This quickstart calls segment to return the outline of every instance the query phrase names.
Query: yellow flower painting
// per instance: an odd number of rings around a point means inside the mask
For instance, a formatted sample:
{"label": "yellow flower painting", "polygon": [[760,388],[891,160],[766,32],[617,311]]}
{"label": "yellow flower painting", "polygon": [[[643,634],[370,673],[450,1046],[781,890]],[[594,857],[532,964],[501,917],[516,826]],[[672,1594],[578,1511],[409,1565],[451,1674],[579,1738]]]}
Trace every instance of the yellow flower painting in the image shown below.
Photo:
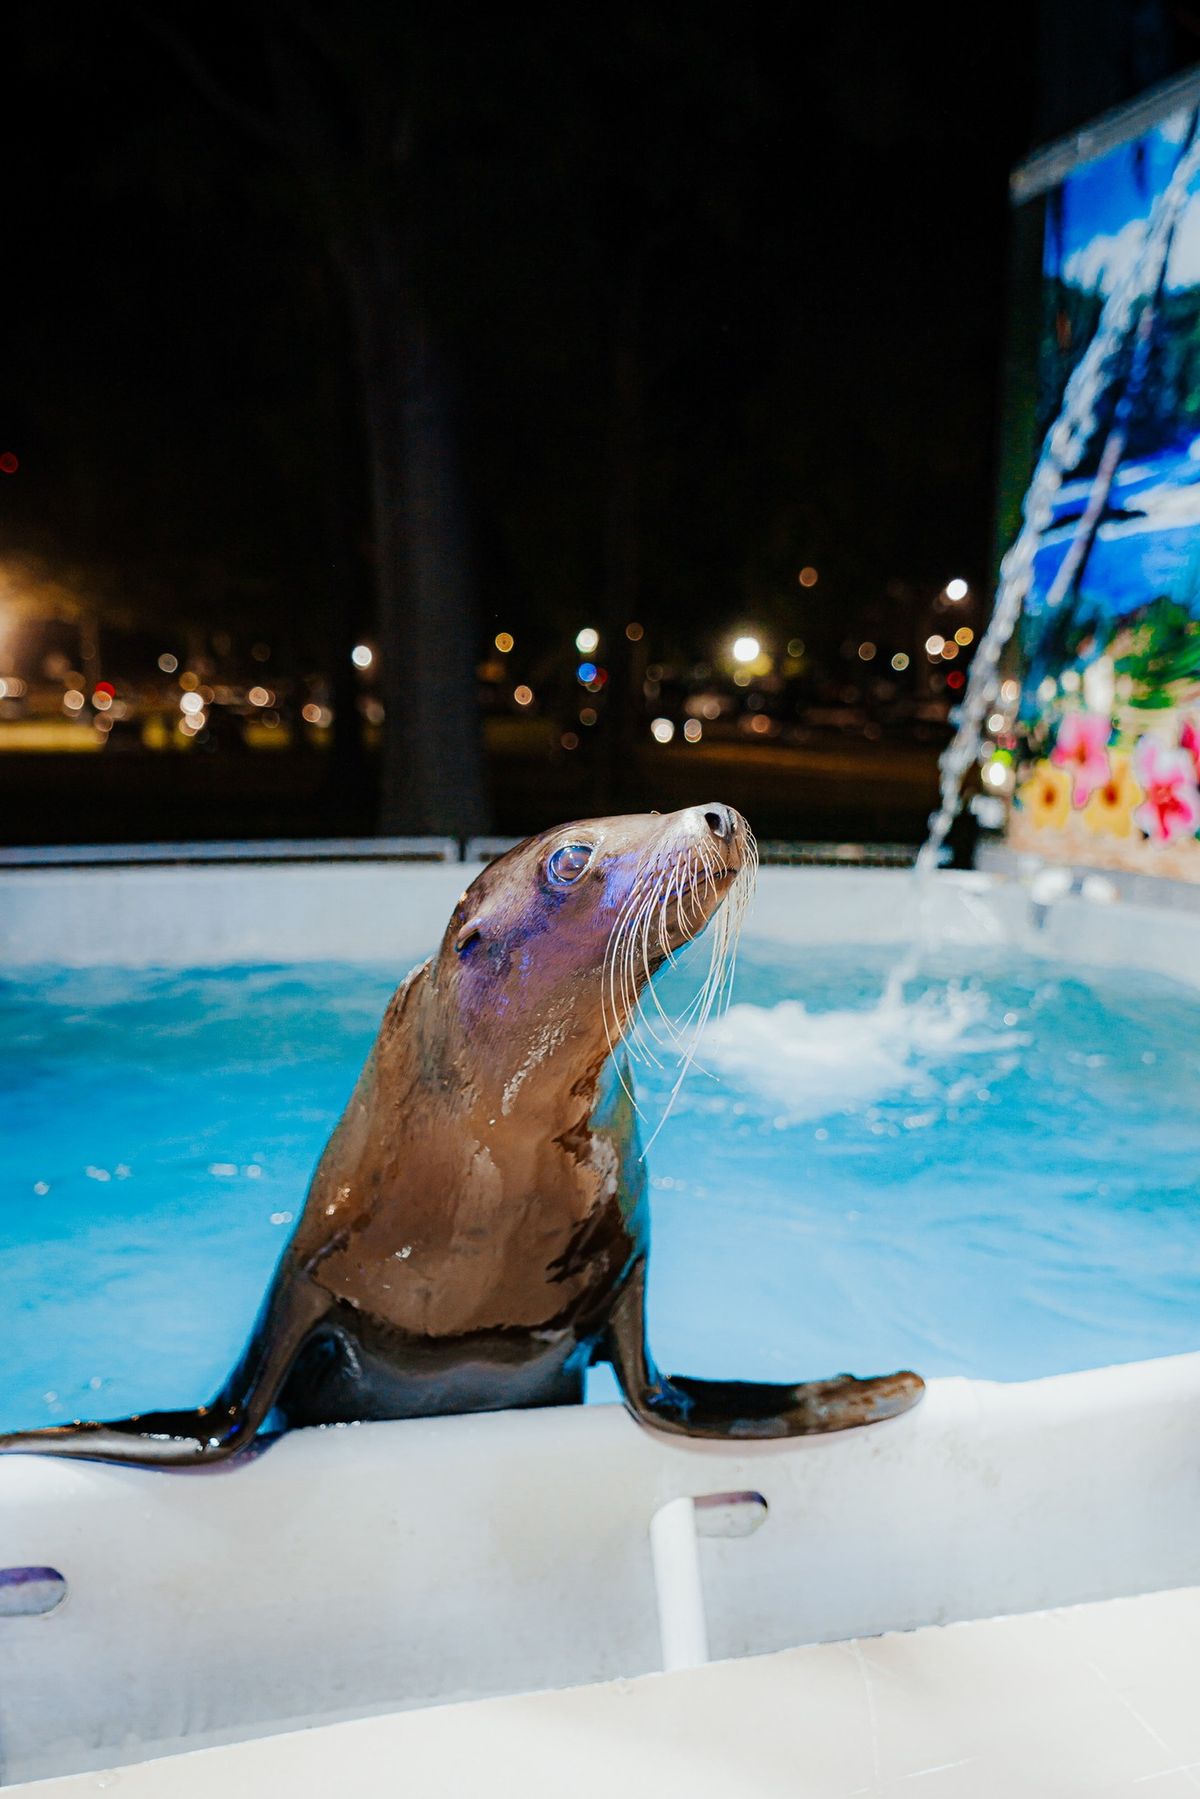
{"label": "yellow flower painting", "polygon": [[1048,760],[1037,764],[1031,777],[1018,789],[1017,796],[1020,805],[1028,814],[1033,825],[1039,829],[1061,829],[1066,825],[1071,811],[1071,780],[1067,770],[1053,766]]}
{"label": "yellow flower painting", "polygon": [[1129,837],[1134,830],[1133,811],[1143,798],[1142,791],[1133,773],[1130,757],[1124,753],[1110,752],[1110,773],[1108,779],[1093,790],[1082,812],[1083,823],[1094,833],[1124,838]]}

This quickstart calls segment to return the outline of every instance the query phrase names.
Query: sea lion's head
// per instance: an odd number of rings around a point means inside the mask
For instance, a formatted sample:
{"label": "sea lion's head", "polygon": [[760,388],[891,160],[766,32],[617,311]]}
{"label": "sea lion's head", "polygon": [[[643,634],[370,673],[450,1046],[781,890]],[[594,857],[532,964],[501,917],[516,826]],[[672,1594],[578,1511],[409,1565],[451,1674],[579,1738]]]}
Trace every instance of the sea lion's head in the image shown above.
{"label": "sea lion's head", "polygon": [[[694,1012],[700,1023],[720,992],[758,864],[754,840],[742,815],[724,804],[710,803],[663,815],[655,813],[578,821],[529,838],[488,865],[468,888],[453,912],[432,972],[440,1009],[453,1008],[472,1063],[503,1048],[506,1064],[519,1046],[541,1045],[543,1056],[590,1066],[623,1041],[637,1056],[641,997],[656,969],[716,920],[709,972]],[[655,1019],[654,1036],[675,1027]]]}

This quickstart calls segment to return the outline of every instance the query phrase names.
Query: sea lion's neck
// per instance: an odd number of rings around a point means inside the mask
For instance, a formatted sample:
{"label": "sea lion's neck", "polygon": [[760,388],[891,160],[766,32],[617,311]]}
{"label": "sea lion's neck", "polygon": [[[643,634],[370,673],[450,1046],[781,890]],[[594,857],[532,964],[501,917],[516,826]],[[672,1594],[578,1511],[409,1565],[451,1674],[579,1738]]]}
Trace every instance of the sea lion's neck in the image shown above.
{"label": "sea lion's neck", "polygon": [[[574,993],[551,1003],[534,1017],[463,1017],[447,1003],[448,996],[438,989],[435,963],[418,971],[394,1001],[380,1038],[381,1050],[389,1039],[407,1066],[407,1077],[418,1082],[432,1099],[495,1122],[520,1120],[556,1135],[584,1126],[594,1107],[602,1073],[610,1057],[601,1024]],[[403,1012],[404,1030],[387,1031],[391,1011]],[[388,1083],[391,1089],[399,1069],[393,1067]]]}

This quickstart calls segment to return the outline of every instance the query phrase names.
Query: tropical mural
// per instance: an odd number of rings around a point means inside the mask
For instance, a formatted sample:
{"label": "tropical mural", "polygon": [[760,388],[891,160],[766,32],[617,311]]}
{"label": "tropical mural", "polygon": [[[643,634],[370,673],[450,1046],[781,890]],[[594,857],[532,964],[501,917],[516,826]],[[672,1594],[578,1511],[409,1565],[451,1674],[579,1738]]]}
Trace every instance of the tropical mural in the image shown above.
{"label": "tropical mural", "polygon": [[[1009,825],[1010,843],[1055,859],[1200,881],[1200,193],[1193,193],[1179,217],[1158,289],[1149,296],[1114,367],[1092,439],[1073,477],[1060,488],[1051,522],[1042,536],[1020,634],[1022,678],[1007,741],[1015,768],[1015,802]],[[1137,253],[1152,205],[1197,127],[1194,114],[1182,113],[1073,172],[1047,199],[1039,402],[1043,431],[1058,413],[1065,383],[1093,334],[1106,294]]]}

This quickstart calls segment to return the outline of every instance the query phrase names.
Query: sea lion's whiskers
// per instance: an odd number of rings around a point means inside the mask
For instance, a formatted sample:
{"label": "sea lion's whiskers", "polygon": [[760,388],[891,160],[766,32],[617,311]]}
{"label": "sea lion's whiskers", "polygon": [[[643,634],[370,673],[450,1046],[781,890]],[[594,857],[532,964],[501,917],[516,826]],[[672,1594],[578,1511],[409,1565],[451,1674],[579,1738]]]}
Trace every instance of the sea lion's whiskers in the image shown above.
{"label": "sea lion's whiskers", "polygon": [[[664,1022],[671,1034],[671,1021],[664,1012],[652,988],[649,949],[650,926],[660,907],[663,879],[662,873],[656,868],[649,871],[653,878],[640,906],[623,926],[623,941],[621,947],[622,1013],[621,1025],[627,1042],[638,1059],[649,1060],[656,1068],[663,1065],[645,1043],[647,1035],[660,1048],[670,1051],[672,1047],[657,1034],[646,1015],[643,998],[644,992],[649,990]],[[640,987],[637,976],[637,964],[641,960],[643,981]]]}
{"label": "sea lion's whiskers", "polygon": [[665,1044],[647,1017],[645,1007],[645,995],[649,995],[660,1020],[665,1025],[669,1039],[677,1039],[676,1022],[667,1014],[653,985],[653,971],[650,965],[650,935],[652,922],[659,922],[659,939],[666,960],[671,960],[669,945],[664,942],[662,921],[669,901],[670,876],[660,874],[649,904],[642,918],[639,945],[644,980],[636,998],[637,1014],[641,1024],[661,1048],[672,1049],[674,1044]]}
{"label": "sea lion's whiskers", "polygon": [[[713,847],[704,843],[686,846],[664,862],[654,861],[638,872],[610,934],[601,975],[606,1041],[618,1064],[618,1077],[640,1116],[617,1052],[623,1050],[629,1061],[663,1069],[662,1054],[677,1057],[677,1070],[665,1108],[646,1147],[653,1142],[666,1120],[689,1069],[696,1065],[700,1040],[710,1019],[726,1010],[732,996],[738,941],[755,883],[759,855],[752,835],[747,831],[740,864],[724,898],[709,917],[709,905],[729,871]],[[711,934],[709,955],[698,989],[678,1014],[666,1010],[653,978],[662,965],[675,966],[681,950],[698,937],[707,924]]]}
{"label": "sea lion's whiskers", "polygon": [[[677,1022],[676,1035],[682,1046],[679,1068],[665,1108],[643,1151],[648,1151],[667,1119],[689,1069],[695,1064],[700,1038],[713,1011],[728,1005],[731,996],[737,945],[745,915],[753,890],[758,861],[756,844],[748,832],[742,861],[725,902],[712,923],[714,934],[708,969],[699,991]],[[682,1028],[686,1023],[688,1027],[685,1041]]]}
{"label": "sea lion's whiskers", "polygon": [[633,1060],[647,1060],[647,1054],[637,1042],[636,1025],[631,1032],[629,1021],[632,1013],[631,994],[636,995],[630,951],[636,936],[637,921],[641,913],[652,901],[652,895],[646,894],[642,875],[639,871],[613,926],[605,952],[601,984],[602,1014],[609,1053],[614,1057],[621,1083],[636,1111],[640,1111],[624,1077],[617,1051],[621,1047]]}
{"label": "sea lion's whiskers", "polygon": [[[647,1036],[661,1048],[669,1050],[670,1045],[664,1043],[645,1013],[644,995],[649,992],[662,1019],[670,1031],[670,1023],[652,987],[652,972],[649,961],[649,939],[651,922],[656,917],[660,901],[657,887],[647,898],[630,930],[628,956],[630,1003],[629,1015],[632,1020],[633,1034],[638,1037]],[[639,986],[636,969],[639,959],[645,979]],[[662,1065],[652,1052],[648,1052],[657,1067]]]}
{"label": "sea lion's whiskers", "polygon": [[661,1048],[665,1047],[649,1025],[642,1001],[643,982],[639,982],[639,960],[645,965],[647,956],[646,945],[650,923],[656,913],[658,895],[656,886],[643,896],[640,904],[626,926],[621,961],[622,1028],[635,1057],[661,1069],[662,1063],[650,1045],[653,1041]]}

